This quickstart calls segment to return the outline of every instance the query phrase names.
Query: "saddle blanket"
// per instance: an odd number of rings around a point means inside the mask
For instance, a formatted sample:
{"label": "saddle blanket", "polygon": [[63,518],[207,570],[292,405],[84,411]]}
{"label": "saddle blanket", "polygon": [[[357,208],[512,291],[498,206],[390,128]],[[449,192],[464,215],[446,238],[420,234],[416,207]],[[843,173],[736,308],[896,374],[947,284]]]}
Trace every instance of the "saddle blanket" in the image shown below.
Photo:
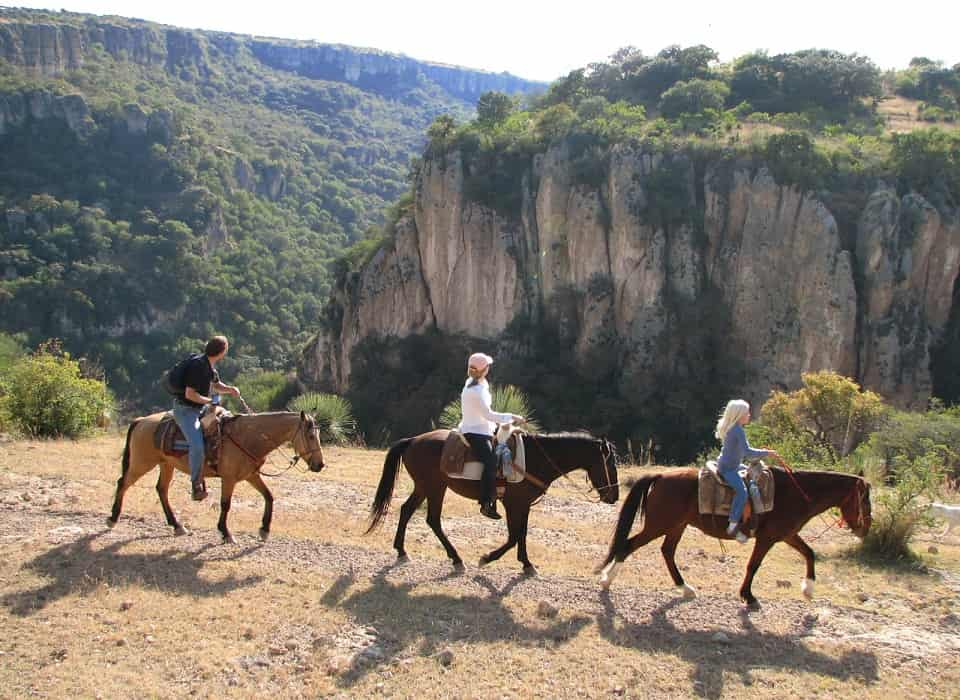
{"label": "saddle blanket", "polygon": [[[700,469],[698,482],[699,512],[705,514],[728,516],[730,512],[734,495],[734,489],[724,482],[718,472],[716,462],[711,460]],[[748,468],[742,468],[740,472],[746,479],[754,514],[762,514],[774,509],[774,480],[772,470],[761,462]]]}
{"label": "saddle blanket", "polygon": [[[523,442],[517,429],[506,425],[499,428],[495,437],[494,452],[498,459],[498,479],[502,479],[509,483],[519,483],[525,479],[525,456]],[[483,463],[477,460],[463,435],[452,429],[445,442],[441,458],[442,471],[452,478],[480,481],[483,469]]]}
{"label": "saddle blanket", "polygon": [[[154,431],[154,446],[165,454],[171,456],[180,457],[189,453],[189,446],[180,428],[173,419],[172,412],[167,412]],[[220,444],[221,422],[225,422],[230,417],[230,413],[220,408],[216,414],[212,414],[201,419],[201,425],[203,430],[206,462],[214,465],[217,463]]]}

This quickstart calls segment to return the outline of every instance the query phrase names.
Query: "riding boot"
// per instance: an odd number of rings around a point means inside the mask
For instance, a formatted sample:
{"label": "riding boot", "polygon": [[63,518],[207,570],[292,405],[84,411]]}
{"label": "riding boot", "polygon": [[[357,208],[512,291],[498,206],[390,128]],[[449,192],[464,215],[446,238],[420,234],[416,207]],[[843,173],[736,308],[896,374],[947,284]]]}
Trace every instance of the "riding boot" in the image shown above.
{"label": "riding boot", "polygon": [[480,504],[480,513],[486,517],[496,520],[501,519],[501,515],[497,512],[496,501],[487,501]]}

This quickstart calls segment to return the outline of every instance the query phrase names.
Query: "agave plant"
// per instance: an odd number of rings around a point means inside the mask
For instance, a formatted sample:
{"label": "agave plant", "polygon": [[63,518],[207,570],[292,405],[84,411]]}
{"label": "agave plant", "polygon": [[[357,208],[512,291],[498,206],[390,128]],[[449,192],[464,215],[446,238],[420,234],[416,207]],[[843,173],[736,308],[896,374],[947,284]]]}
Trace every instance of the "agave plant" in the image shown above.
{"label": "agave plant", "polygon": [[349,401],[337,395],[314,392],[307,392],[290,401],[287,408],[292,411],[303,411],[312,415],[316,420],[318,427],[321,441],[339,444],[345,444],[356,432],[357,425],[352,413],[352,407]]}
{"label": "agave plant", "polygon": [[[529,399],[523,391],[514,385],[499,385],[492,388],[492,409],[497,412],[510,413],[524,416],[528,422],[522,427],[531,432],[541,432],[541,426],[532,419],[532,412]],[[445,406],[440,415],[437,422],[440,427],[449,429],[456,428],[462,418],[461,399],[457,398]]]}

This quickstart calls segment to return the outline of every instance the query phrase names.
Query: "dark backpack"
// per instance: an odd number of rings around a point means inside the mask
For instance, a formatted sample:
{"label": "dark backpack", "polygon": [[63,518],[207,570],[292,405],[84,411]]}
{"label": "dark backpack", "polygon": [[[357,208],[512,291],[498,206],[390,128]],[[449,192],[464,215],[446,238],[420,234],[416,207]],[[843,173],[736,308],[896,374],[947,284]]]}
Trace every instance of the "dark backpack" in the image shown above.
{"label": "dark backpack", "polygon": [[160,381],[161,385],[166,392],[175,396],[183,396],[185,391],[184,377],[187,365],[196,358],[202,357],[202,354],[191,354],[180,361],[164,373]]}

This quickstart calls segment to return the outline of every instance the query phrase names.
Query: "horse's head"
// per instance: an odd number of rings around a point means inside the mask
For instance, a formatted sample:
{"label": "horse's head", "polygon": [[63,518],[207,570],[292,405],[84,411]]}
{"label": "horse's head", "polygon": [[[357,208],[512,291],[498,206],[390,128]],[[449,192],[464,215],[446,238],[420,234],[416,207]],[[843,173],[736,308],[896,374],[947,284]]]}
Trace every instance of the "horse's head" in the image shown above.
{"label": "horse's head", "polygon": [[872,522],[870,494],[870,485],[861,478],[856,478],[853,489],[847,498],[840,504],[840,508],[843,522],[847,524],[855,535],[860,538],[866,537]]}
{"label": "horse's head", "polygon": [[297,454],[308,466],[311,471],[320,472],[325,466],[319,435],[319,431],[315,419],[301,411],[300,418],[300,423],[293,439],[293,445]]}
{"label": "horse's head", "polygon": [[619,498],[619,486],[617,468],[617,455],[614,447],[605,437],[596,441],[599,459],[591,464],[588,470],[589,478],[593,487],[597,490],[602,501],[608,504],[616,503]]}

